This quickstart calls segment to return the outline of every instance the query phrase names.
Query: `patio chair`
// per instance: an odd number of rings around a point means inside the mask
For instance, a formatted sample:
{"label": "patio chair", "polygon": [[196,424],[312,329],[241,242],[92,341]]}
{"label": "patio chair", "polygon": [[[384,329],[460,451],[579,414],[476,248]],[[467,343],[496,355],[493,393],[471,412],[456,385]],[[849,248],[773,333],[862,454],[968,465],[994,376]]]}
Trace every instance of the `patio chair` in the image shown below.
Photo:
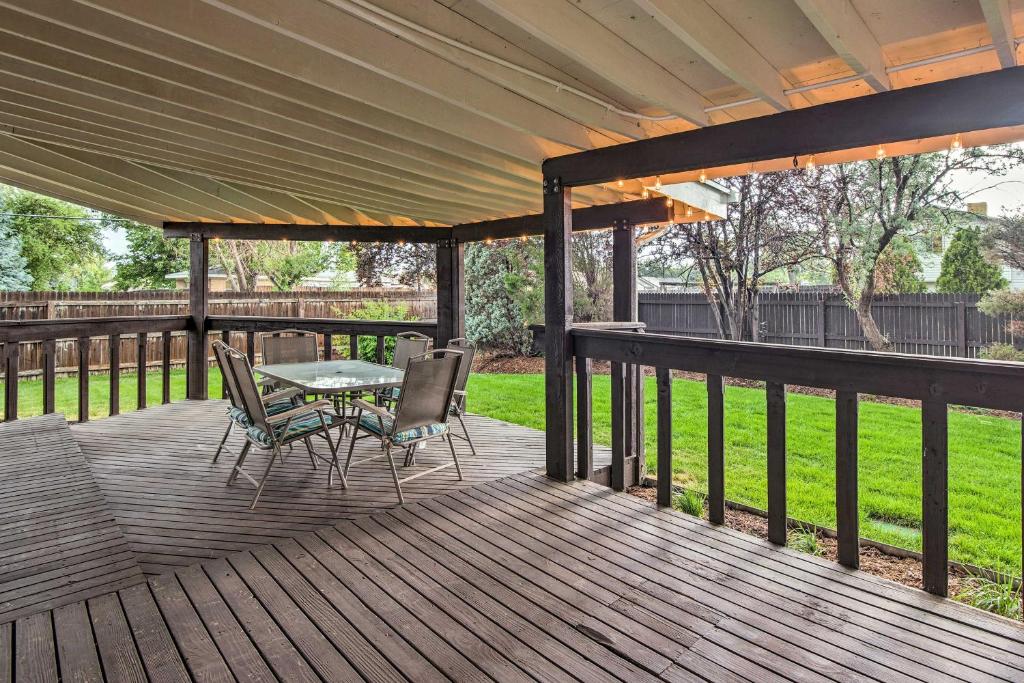
{"label": "patio chair", "polygon": [[463,354],[456,381],[451,408],[451,412],[456,418],[462,428],[463,435],[459,435],[453,432],[453,435],[467,442],[474,457],[476,456],[476,451],[464,419],[466,412],[466,388],[476,350],[475,343],[465,338],[457,338],[449,341],[447,348],[459,351]]}
{"label": "patio chair", "polygon": [[[249,509],[254,508],[265,487],[270,471],[278,458],[283,459],[282,447],[300,440],[304,442],[314,468],[319,455],[314,451],[310,438],[317,435],[325,439],[331,452],[329,463],[328,485],[332,485],[334,470],[338,472],[343,488],[347,488],[346,475],[340,469],[337,452],[340,440],[335,444],[330,435],[330,428],[343,424],[343,419],[330,411],[332,403],[325,399],[297,406],[274,415],[269,415],[263,402],[251,367],[245,355],[231,348],[223,349],[226,368],[230,372],[249,425],[245,430],[246,441],[226,484],[231,485],[240,474],[257,487]],[[270,452],[270,457],[260,478],[256,479],[242,468],[252,447]]]}
{"label": "patio chair", "polygon": [[316,333],[297,329],[288,329],[273,333],[264,333],[260,337],[263,353],[264,363],[268,365],[277,364],[313,362],[320,361],[318,343]]}
{"label": "patio chair", "polygon": [[[355,427],[348,453],[344,470],[346,476],[352,466],[383,457],[387,457],[400,505],[405,503],[400,484],[454,465],[460,481],[463,477],[455,447],[450,435],[448,423],[451,403],[461,360],[463,355],[461,351],[450,349],[438,349],[409,359],[394,413],[359,398],[352,402],[357,411],[354,423]],[[454,462],[430,468],[403,479],[399,478],[392,451],[396,448],[405,449],[407,465],[411,463],[414,450],[419,443],[435,437],[447,440]],[[356,440],[373,437],[380,440],[384,453],[352,462]]]}
{"label": "patio chair", "polygon": [[[410,358],[421,355],[427,351],[430,339],[427,335],[412,331],[396,334],[396,341],[391,365],[395,368],[405,370]],[[378,391],[378,397],[387,404],[393,404],[397,399],[401,389],[395,386]]]}
{"label": "patio chair", "polygon": [[[233,376],[226,365],[225,350],[232,348],[220,340],[213,342],[213,347],[217,364],[221,372],[223,385],[229,400],[229,406],[227,410],[228,425],[214,455],[213,462],[217,461],[227,441],[235,426],[245,429],[250,425],[240,398],[240,395]],[[262,395],[261,399],[269,416],[276,415],[302,404],[301,393],[298,389],[291,388]]]}

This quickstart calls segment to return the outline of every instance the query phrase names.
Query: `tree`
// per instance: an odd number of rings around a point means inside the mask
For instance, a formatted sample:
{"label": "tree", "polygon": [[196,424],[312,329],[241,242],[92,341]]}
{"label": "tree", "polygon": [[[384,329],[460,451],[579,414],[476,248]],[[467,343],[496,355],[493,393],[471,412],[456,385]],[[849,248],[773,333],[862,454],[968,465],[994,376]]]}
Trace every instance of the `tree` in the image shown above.
{"label": "tree", "polygon": [[36,290],[65,290],[73,286],[70,277],[74,265],[83,261],[107,258],[102,243],[102,227],[97,220],[81,220],[92,218],[85,209],[62,201],[15,188],[0,186],[0,215],[0,225],[10,234],[17,236],[21,244],[21,254],[26,262],[26,269],[32,279],[31,287]]}
{"label": "tree", "polygon": [[20,238],[7,227],[0,223],[0,291],[23,291],[29,289],[33,280],[26,269],[27,261],[21,254],[22,247]]}
{"label": "tree", "polygon": [[536,253],[535,245],[516,242],[507,242],[495,245],[475,243],[467,245],[465,255],[466,291],[466,335],[481,346],[517,354],[528,353],[530,346],[526,313],[542,296],[542,285],[533,276],[537,270],[529,265]]}
{"label": "tree", "polygon": [[959,228],[943,257],[940,275],[937,281],[937,290],[946,293],[972,293],[985,294],[990,291],[1004,288],[1007,283],[997,266],[987,262],[982,253],[980,233],[977,228]]}
{"label": "tree", "polygon": [[798,212],[797,181],[800,171],[787,171],[768,174],[751,174],[722,181],[732,192],[736,200],[729,204],[724,220],[708,220],[679,224],[649,244],[662,260],[675,264],[692,262],[698,273],[722,337],[729,339],[758,339],[760,330],[757,315],[760,290],[766,276],[774,271],[790,268],[819,255],[820,234]]}
{"label": "tree", "polygon": [[1024,271],[1024,212],[1018,211],[1017,213],[1001,217],[982,236],[983,247],[994,257],[1006,265]]}
{"label": "tree", "polygon": [[165,277],[171,273],[185,271],[189,269],[188,241],[181,239],[166,239],[159,228],[133,222],[119,222],[111,220],[109,225],[125,230],[127,252],[114,258],[116,265],[115,286],[118,290],[147,289],[163,289],[172,288],[176,285]]}
{"label": "tree", "polygon": [[912,294],[925,292],[926,287],[922,278],[923,266],[912,244],[907,238],[899,236],[890,243],[880,256],[875,275],[875,291],[880,294]]}
{"label": "tree", "polygon": [[612,304],[613,278],[611,265],[612,251],[612,238],[610,232],[588,232],[575,233],[572,237],[572,254],[574,289],[573,303],[574,319],[578,322],[606,321],[612,319]]}
{"label": "tree", "polygon": [[328,268],[331,263],[334,250],[325,244],[316,242],[256,242],[256,251],[255,268],[269,279],[277,291],[288,291],[301,284],[303,280]]}
{"label": "tree", "polygon": [[877,289],[876,273],[882,254],[897,236],[912,237],[924,231],[955,225],[959,208],[967,198],[953,182],[954,175],[961,173],[979,173],[998,178],[1024,161],[1024,151],[1010,144],[991,147],[912,155],[828,166],[815,173],[803,173],[807,220],[814,223],[823,234],[823,253],[833,264],[839,286],[856,314],[869,344],[875,349],[886,349],[890,345],[872,317],[872,302]]}
{"label": "tree", "polygon": [[367,244],[359,243],[350,247],[356,262],[356,277],[362,285],[368,287],[382,287],[387,280],[397,280],[400,284],[419,290],[436,278],[436,249],[434,245],[421,243],[407,244],[391,242],[379,244]]}

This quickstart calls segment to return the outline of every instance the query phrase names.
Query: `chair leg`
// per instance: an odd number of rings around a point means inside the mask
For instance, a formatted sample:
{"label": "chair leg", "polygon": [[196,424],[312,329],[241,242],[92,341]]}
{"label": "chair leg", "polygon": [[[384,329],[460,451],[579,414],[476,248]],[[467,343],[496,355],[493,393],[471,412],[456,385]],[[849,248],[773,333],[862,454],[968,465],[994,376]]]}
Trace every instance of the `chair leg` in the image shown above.
{"label": "chair leg", "polygon": [[213,458],[213,462],[216,463],[221,453],[224,446],[232,431],[234,424],[234,420],[229,420],[227,428],[220,442]]}
{"label": "chair leg", "polygon": [[462,415],[457,413],[456,416],[462,428],[465,435],[465,438],[469,445],[472,454],[475,458],[477,455],[474,445],[471,438],[467,427],[463,419]]}
{"label": "chair leg", "polygon": [[255,494],[250,505],[250,510],[254,509],[259,498],[264,488],[270,472],[275,460],[280,454],[280,448],[275,446],[273,450],[269,461],[262,476],[259,481]]}
{"label": "chair leg", "polygon": [[392,454],[392,449],[390,445],[388,445],[385,450],[393,478],[400,505],[404,505],[404,497],[402,492],[396,467]]}
{"label": "chair leg", "polygon": [[463,480],[463,476],[460,463],[455,449],[451,434],[447,434],[447,439],[455,464],[459,481]]}
{"label": "chair leg", "polygon": [[317,458],[314,452],[312,444],[309,438],[305,437],[303,440],[307,449],[313,469],[316,470],[318,469]]}
{"label": "chair leg", "polygon": [[227,481],[227,485],[231,485],[237,477],[239,470],[242,466],[251,448],[252,443],[246,441],[236,462]]}
{"label": "chair leg", "polygon": [[353,426],[353,433],[348,452],[345,466],[342,474],[343,478],[347,477],[349,472],[350,466],[352,460],[355,442],[358,434],[358,429]]}

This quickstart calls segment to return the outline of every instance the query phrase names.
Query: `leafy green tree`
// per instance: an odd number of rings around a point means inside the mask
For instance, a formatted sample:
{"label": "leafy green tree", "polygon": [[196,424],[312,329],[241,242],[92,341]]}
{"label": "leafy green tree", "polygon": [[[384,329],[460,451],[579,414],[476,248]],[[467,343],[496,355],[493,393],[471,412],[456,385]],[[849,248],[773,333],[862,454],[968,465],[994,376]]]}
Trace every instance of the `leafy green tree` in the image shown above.
{"label": "leafy green tree", "polygon": [[543,288],[539,281],[533,277],[530,266],[532,245],[519,242],[506,242],[494,245],[475,243],[467,246],[465,257],[466,289],[466,331],[468,337],[484,347],[517,354],[529,352],[530,336],[526,326],[525,310],[537,306]]}
{"label": "leafy green tree", "polygon": [[956,232],[942,259],[941,271],[937,283],[938,291],[946,293],[974,293],[983,294],[1004,288],[1007,283],[1000,273],[1000,269],[995,265],[987,261],[982,253],[980,231],[975,228],[964,227]]}
{"label": "leafy green tree", "polygon": [[98,221],[80,219],[91,217],[85,209],[62,201],[19,189],[0,186],[0,215],[0,224],[8,233],[17,236],[21,243],[21,254],[26,262],[26,269],[33,280],[31,286],[34,290],[68,290],[73,284],[71,277],[76,263],[107,258],[102,245],[102,227]]}
{"label": "leafy green tree", "polygon": [[999,218],[996,223],[986,230],[982,236],[982,245],[987,251],[1004,264],[1024,271],[1024,211],[1019,209],[1016,213]]}
{"label": "leafy green tree", "polygon": [[393,243],[369,244],[360,243],[352,246],[350,250],[355,259],[355,272],[360,283],[366,287],[380,287],[388,280],[395,280],[404,286],[419,290],[436,278],[436,249],[434,245],[425,243],[401,244]]}
{"label": "leafy green tree", "polygon": [[314,242],[256,242],[255,270],[269,278],[277,291],[288,291],[301,284],[303,280],[328,268],[332,262],[333,250],[326,244]]}
{"label": "leafy green tree", "polygon": [[898,235],[881,254],[875,272],[875,291],[880,294],[904,294],[923,293],[926,288],[922,278],[923,268],[920,260],[910,241],[904,237]]}
{"label": "leafy green tree", "polygon": [[22,247],[20,238],[6,227],[0,224],[0,291],[23,291],[29,289],[33,280],[26,269],[27,262],[21,253]]}
{"label": "leafy green tree", "polygon": [[109,223],[111,227],[117,226],[124,230],[126,235],[127,252],[115,258],[116,267],[115,286],[117,290],[148,289],[171,289],[176,285],[165,277],[172,273],[188,270],[188,241],[181,239],[166,239],[158,228],[133,222],[119,224],[111,220]]}

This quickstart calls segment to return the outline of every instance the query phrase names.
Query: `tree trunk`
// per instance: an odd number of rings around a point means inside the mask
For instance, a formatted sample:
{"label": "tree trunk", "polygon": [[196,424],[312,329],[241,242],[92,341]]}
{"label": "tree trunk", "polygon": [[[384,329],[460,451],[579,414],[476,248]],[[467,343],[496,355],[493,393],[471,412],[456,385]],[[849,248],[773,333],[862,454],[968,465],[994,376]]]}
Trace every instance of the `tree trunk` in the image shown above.
{"label": "tree trunk", "polygon": [[859,299],[855,309],[857,317],[868,343],[873,350],[880,351],[891,350],[891,345],[889,341],[880,330],[871,313],[873,296],[866,290]]}

